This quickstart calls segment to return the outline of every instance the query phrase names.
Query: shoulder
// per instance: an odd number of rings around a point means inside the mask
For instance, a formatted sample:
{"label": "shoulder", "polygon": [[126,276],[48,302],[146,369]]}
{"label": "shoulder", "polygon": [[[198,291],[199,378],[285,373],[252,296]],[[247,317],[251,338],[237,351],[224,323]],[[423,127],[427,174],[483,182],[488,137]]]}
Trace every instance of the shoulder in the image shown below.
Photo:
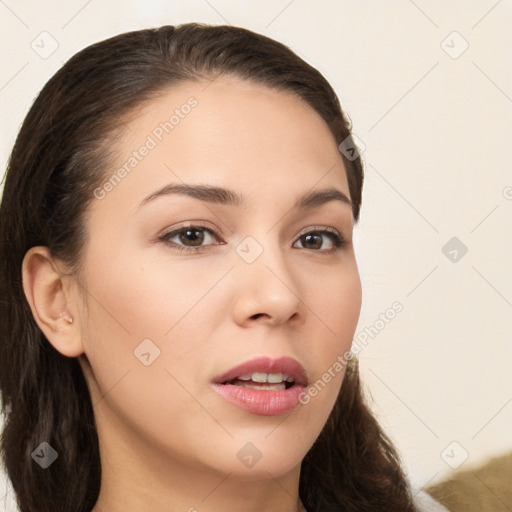
{"label": "shoulder", "polygon": [[443,505],[435,500],[429,495],[425,492],[421,490],[413,490],[414,502],[419,512],[450,512]]}

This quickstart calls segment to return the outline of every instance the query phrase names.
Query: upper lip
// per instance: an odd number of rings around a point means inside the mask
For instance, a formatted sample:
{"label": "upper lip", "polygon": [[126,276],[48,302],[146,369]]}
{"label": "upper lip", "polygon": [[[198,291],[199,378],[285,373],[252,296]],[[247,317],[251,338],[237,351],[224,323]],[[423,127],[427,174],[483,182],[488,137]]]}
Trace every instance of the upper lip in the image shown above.
{"label": "upper lip", "polygon": [[282,373],[294,378],[296,384],[306,386],[307,382],[306,371],[300,363],[291,357],[281,357],[273,359],[269,357],[256,357],[232,368],[218,377],[214,378],[214,382],[223,384],[243,375],[250,374],[255,372],[264,373]]}

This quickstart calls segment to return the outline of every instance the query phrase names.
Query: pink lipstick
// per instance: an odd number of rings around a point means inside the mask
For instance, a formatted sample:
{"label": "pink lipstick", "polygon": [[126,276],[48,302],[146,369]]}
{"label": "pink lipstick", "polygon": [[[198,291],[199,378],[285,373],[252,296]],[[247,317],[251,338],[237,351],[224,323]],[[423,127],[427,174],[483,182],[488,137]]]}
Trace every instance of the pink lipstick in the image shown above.
{"label": "pink lipstick", "polygon": [[255,414],[266,415],[277,415],[287,413],[299,405],[299,396],[306,389],[307,383],[306,372],[300,363],[289,357],[282,357],[274,360],[268,357],[258,357],[240,364],[214,379],[213,384],[214,389],[227,400],[235,405]]}

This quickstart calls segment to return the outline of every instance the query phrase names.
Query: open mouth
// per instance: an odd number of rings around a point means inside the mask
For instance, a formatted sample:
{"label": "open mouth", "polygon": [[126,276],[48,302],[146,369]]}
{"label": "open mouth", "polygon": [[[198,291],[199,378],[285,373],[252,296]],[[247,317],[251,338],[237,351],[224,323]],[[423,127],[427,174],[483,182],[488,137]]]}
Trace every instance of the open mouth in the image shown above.
{"label": "open mouth", "polygon": [[261,356],[247,361],[232,368],[223,374],[213,379],[213,388],[225,399],[238,407],[255,414],[269,416],[284,414],[290,412],[300,404],[300,396],[306,388],[308,381],[307,375],[302,365],[291,357],[270,358],[270,357]]}
{"label": "open mouth", "polygon": [[271,373],[267,374],[265,373],[255,372],[251,374],[242,375],[231,380],[222,383],[225,384],[250,388],[258,390],[283,390],[291,388],[295,385],[295,378],[282,373]]}

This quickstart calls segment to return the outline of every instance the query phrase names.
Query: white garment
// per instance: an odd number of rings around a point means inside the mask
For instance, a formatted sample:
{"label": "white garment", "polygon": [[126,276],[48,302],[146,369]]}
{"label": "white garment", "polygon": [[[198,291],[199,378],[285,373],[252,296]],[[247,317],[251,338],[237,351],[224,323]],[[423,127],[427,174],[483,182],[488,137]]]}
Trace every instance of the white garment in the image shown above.
{"label": "white garment", "polygon": [[413,489],[412,493],[414,497],[414,501],[420,512],[450,512],[443,505],[436,501],[429,495],[425,492],[423,490]]}

